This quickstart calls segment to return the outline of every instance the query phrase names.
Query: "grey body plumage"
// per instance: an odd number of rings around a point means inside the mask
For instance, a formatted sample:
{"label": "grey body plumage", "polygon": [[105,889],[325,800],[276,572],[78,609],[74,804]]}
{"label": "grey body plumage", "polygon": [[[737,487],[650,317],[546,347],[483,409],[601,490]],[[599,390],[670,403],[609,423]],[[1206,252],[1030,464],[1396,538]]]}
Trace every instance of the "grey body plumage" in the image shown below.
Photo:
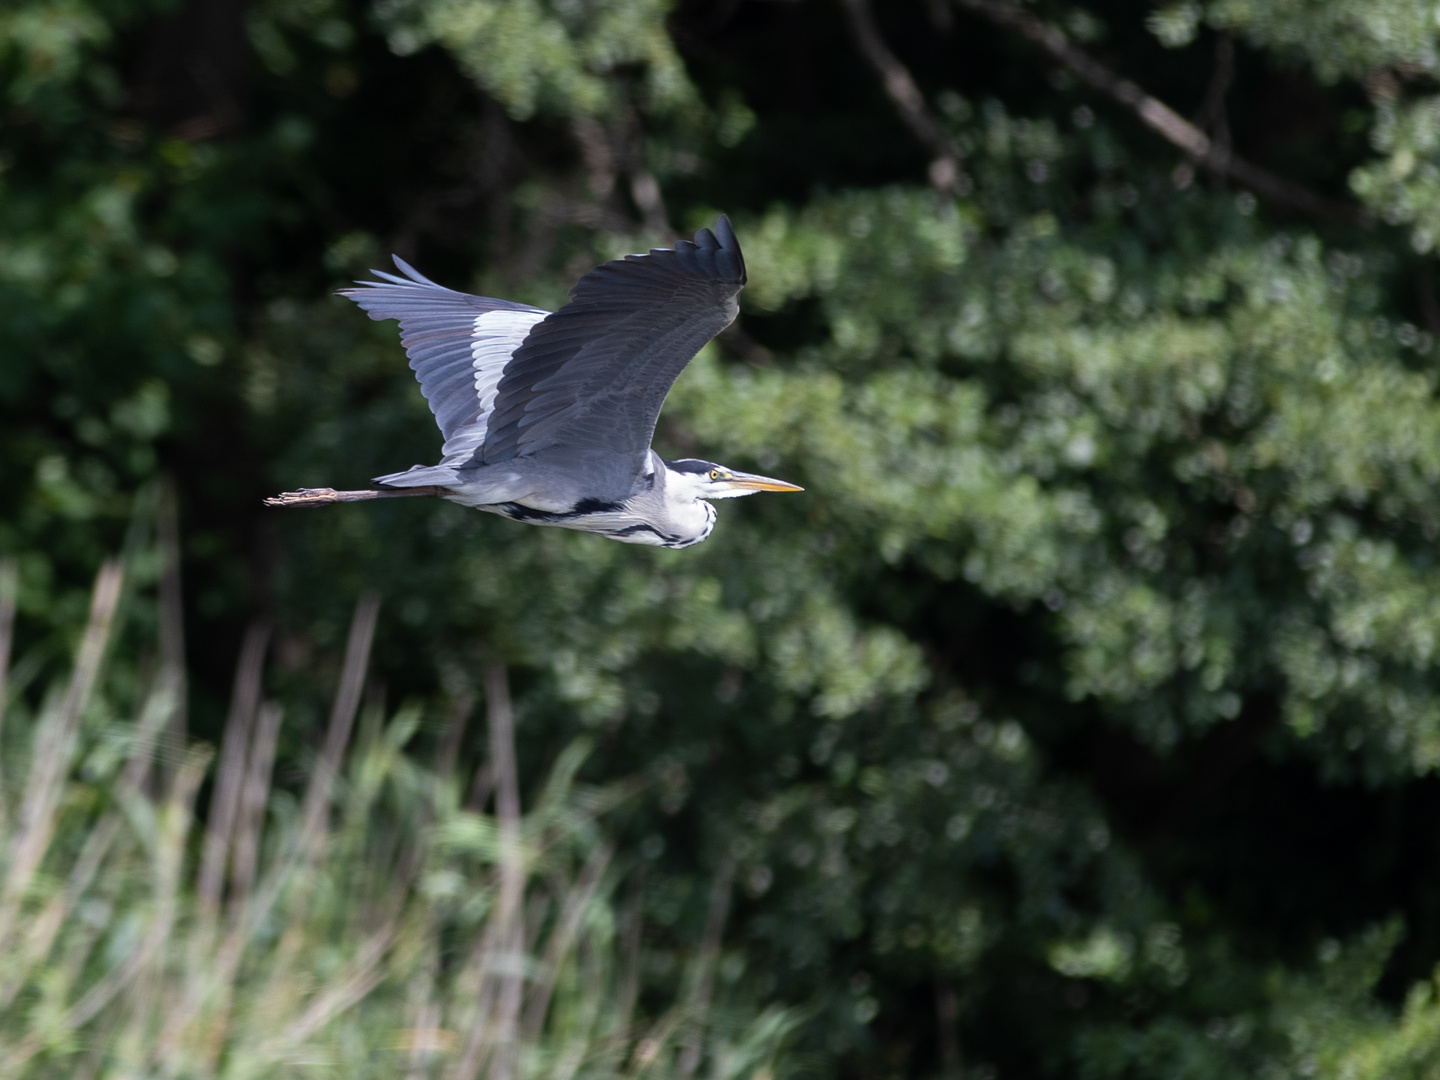
{"label": "grey body plumage", "polygon": [[571,301],[556,312],[450,290],[428,280],[396,257],[402,276],[372,270],[378,279],[341,291],[378,320],[399,319],[404,347],[444,438],[441,462],[375,478],[375,489],[353,492],[306,488],[267,500],[269,505],[294,506],[427,494],[520,521],[588,531],[622,542],[684,548],[708,538],[716,520],[711,500],[763,491],[797,491],[798,486],[695,459],[667,463],[650,448],[657,416],[673,382],[699,349],[734,320],[746,276],[743,257],[729,220],[722,216],[714,229],[700,229],[694,240],[605,263],[586,274],[571,291]]}

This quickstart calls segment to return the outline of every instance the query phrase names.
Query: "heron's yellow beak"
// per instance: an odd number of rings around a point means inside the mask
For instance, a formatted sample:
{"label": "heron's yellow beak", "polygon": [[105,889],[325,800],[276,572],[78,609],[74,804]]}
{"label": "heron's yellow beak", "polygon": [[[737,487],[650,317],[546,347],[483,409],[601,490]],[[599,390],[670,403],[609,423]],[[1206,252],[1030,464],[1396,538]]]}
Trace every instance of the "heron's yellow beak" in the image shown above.
{"label": "heron's yellow beak", "polygon": [[728,476],[723,478],[730,487],[738,491],[749,492],[758,491],[795,492],[804,491],[802,487],[785,481],[742,472],[733,472]]}

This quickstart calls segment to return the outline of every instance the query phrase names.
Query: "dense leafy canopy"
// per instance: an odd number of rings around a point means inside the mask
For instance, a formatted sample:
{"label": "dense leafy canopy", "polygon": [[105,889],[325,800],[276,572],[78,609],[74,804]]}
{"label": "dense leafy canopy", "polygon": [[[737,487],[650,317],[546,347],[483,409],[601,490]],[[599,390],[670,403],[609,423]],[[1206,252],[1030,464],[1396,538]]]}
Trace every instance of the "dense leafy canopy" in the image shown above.
{"label": "dense leafy canopy", "polygon": [[[837,4],[631,0],[195,0],[29,0],[0,14],[0,551],[20,558],[22,639],[37,665],[58,655],[98,560],[121,545],[139,493],[163,474],[179,487],[193,654],[192,728],[213,736],[241,626],[264,614],[282,627],[271,679],[322,701],[356,594],[374,588],[385,598],[376,671],[391,699],[464,697],[484,656],[510,664],[520,697],[522,764],[537,777],[575,733],[594,733],[593,779],[652,773],[667,779],[622,825],[658,933],[695,938],[717,866],[737,869],[726,978],[806,1013],[792,1055],[821,1076],[1430,1076],[1440,1060],[1440,1008],[1428,980],[1440,953],[1436,768],[1440,768],[1440,414],[1432,253],[1440,243],[1440,8],[1414,0],[1033,4],[1026,9],[1242,154],[1297,185],[1372,213],[1338,223],[1235,188],[1014,32],[944,0],[874,5],[880,35],[965,163],[964,195],[926,183],[932,150],[910,134]],[[687,552],[646,551],[418,502],[265,515],[258,498],[296,485],[347,485],[435,458],[439,441],[393,334],[328,293],[395,250],[440,282],[553,307],[590,264],[709,223],[720,210],[734,219],[750,270],[738,329],[705,350],[678,384],[661,420],[660,447],[789,478],[808,492],[723,505],[715,537]],[[297,761],[317,733],[293,716],[281,750]]]}

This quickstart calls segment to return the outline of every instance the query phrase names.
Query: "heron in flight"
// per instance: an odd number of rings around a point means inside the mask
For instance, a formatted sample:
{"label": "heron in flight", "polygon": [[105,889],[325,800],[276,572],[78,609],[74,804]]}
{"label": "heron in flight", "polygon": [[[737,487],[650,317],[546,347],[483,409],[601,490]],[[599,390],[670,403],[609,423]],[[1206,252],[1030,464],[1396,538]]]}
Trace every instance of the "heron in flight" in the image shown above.
{"label": "heron in flight", "polygon": [[665,460],[650,447],[658,415],[673,382],[701,347],[733,322],[746,276],[743,256],[729,220],[721,215],[713,232],[706,227],[672,247],[608,262],[585,274],[570,292],[570,302],[555,312],[438,286],[395,256],[403,276],[372,270],[378,279],[341,291],[377,320],[398,319],[404,347],[444,438],[441,463],[377,477],[367,490],[302,489],[265,500],[271,506],[310,506],[400,496],[433,496],[519,521],[587,531],[627,543],[682,549],[707,539],[716,523],[712,501],[767,491],[801,491],[797,485],[697,459]]}

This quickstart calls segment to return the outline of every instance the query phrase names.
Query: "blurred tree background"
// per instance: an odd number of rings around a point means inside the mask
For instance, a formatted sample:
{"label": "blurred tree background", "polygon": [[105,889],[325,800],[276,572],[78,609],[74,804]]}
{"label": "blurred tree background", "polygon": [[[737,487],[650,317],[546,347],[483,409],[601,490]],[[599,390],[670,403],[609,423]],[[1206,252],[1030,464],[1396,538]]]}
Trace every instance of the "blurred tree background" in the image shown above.
{"label": "blurred tree background", "polygon": [[[643,867],[647,933],[658,943],[699,940],[715,880],[734,880],[720,977],[803,1017],[788,1042],[793,1070],[836,1077],[1433,1076],[1440,1065],[1440,1013],[1430,976],[1440,958],[1440,401],[1440,306],[1431,264],[1440,240],[1440,7],[1420,0],[1178,0],[1168,3],[953,0],[23,0],[0,11],[0,548],[19,565],[16,675],[22,698],[66,662],[95,572],[165,477],[178,503],[191,735],[218,742],[239,641],[254,619],[277,627],[266,685],[288,697],[277,782],[295,787],[318,742],[357,595],[381,595],[371,698],[448,709],[482,694],[482,665],[504,662],[514,687],[524,799],[577,735],[594,740],[585,779],[661,778],[617,818],[621,856]],[[369,476],[435,460],[439,441],[391,324],[375,324],[331,292],[396,252],[442,284],[553,307],[591,264],[709,224],[730,213],[750,264],[740,320],[683,375],[662,417],[658,448],[791,478],[807,493],[726,504],[713,539],[682,553],[634,548],[419,501],[282,514],[260,508],[262,496],[303,485],[363,486]],[[483,771],[486,741],[473,724],[459,760]],[[409,748],[429,753],[441,730],[420,724]]]}

